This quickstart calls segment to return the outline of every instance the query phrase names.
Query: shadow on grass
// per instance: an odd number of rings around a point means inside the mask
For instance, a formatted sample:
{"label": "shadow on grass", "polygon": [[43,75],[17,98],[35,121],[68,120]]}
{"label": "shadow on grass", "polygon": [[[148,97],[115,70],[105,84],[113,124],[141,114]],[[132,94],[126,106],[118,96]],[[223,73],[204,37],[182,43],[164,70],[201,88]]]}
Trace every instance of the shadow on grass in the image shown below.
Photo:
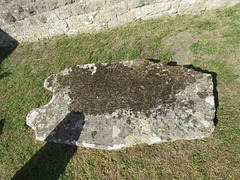
{"label": "shadow on grass", "polygon": [[0,134],[1,136],[2,132],[5,122],[5,119],[1,119],[0,122]]}
{"label": "shadow on grass", "polygon": [[[216,126],[218,122],[217,114],[217,110],[219,105],[218,93],[217,88],[217,73],[208,71],[206,70],[204,70],[198,67],[194,67],[193,65],[184,65],[186,68],[193,69],[196,71],[203,73],[211,74],[213,78],[212,80],[213,84],[213,92],[215,104],[215,110],[216,108],[215,115],[213,122],[214,120],[214,125]],[[177,66],[177,62],[172,61],[168,63],[168,65],[173,66]]]}
{"label": "shadow on grass", "polygon": [[[59,123],[56,127],[45,140],[46,141],[57,142],[53,143],[47,142],[21,169],[14,175],[13,180],[39,180],[43,179],[50,180],[55,180],[59,179],[60,175],[64,172],[67,165],[74,154],[77,150],[77,146],[73,145],[59,144],[56,143],[62,143],[68,140],[74,144],[76,144],[76,142],[79,138],[84,125],[84,121],[85,117],[84,117],[83,113],[77,113],[71,112],[63,119],[61,123]],[[80,128],[79,124],[83,125]]]}
{"label": "shadow on grass", "polygon": [[0,28],[0,79],[1,79],[9,75],[11,73],[7,72],[1,73],[2,69],[1,71],[1,64],[5,58],[6,58],[16,49],[19,44],[18,41],[13,38],[5,32]]}
{"label": "shadow on grass", "polygon": [[12,179],[15,180],[35,180],[48,179],[55,180],[59,179],[60,174],[62,174],[74,153],[76,152],[77,148],[76,146],[67,145],[50,143],[46,143],[20,170],[16,173]]}

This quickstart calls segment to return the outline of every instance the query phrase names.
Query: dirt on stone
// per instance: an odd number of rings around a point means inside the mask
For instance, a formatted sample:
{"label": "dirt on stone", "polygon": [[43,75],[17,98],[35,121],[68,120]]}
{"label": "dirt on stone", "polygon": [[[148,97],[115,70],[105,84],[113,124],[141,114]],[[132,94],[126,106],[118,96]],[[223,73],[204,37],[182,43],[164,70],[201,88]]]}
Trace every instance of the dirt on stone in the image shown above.
{"label": "dirt on stone", "polygon": [[70,87],[69,95],[72,100],[69,106],[69,111],[82,112],[85,114],[98,115],[107,113],[111,114],[118,109],[127,109],[132,111],[136,115],[138,111],[144,112],[148,116],[150,108],[153,108],[160,103],[164,105],[171,104],[175,101],[174,95],[185,88],[187,84],[195,82],[195,79],[192,75],[197,73],[193,70],[189,70],[183,66],[167,66],[166,64],[156,63],[153,64],[146,61],[138,66],[128,67],[118,62],[111,64],[104,65],[99,63],[94,64],[97,68],[94,74],[91,69],[84,69],[77,66],[72,67],[72,71],[67,75],[64,76],[60,75],[57,79],[61,87]]}

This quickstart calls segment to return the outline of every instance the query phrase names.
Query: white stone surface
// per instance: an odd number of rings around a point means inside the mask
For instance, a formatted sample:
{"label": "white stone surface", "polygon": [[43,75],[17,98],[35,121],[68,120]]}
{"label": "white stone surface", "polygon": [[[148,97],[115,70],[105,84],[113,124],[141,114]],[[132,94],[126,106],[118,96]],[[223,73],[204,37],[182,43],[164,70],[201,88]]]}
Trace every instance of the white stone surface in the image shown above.
{"label": "white stone surface", "polygon": [[216,105],[215,104],[214,99],[214,97],[207,97],[206,100],[206,102],[210,104],[212,106]]}

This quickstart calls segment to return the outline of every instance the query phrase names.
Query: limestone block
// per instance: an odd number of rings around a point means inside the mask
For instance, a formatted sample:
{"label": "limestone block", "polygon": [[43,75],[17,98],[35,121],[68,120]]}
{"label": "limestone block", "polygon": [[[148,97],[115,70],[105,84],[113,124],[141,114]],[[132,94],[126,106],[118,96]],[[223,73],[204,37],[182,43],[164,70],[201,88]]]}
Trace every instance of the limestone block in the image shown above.
{"label": "limestone block", "polygon": [[93,20],[94,22],[96,15],[99,13],[96,11],[94,12],[89,13],[82,15],[81,15],[78,17],[84,21],[84,25],[87,26],[93,24]]}
{"label": "limestone block", "polygon": [[206,2],[206,6],[208,10],[211,9],[215,9],[224,8],[222,7],[226,8],[234,5],[240,3],[240,1],[238,0],[226,0],[222,1],[220,0],[209,0]]}
{"label": "limestone block", "polygon": [[[119,24],[118,20],[117,15],[111,15],[110,19],[109,17],[108,20],[108,27],[115,27],[119,25]],[[107,18],[108,15],[103,16]]]}
{"label": "limestone block", "polygon": [[47,18],[45,14],[44,13],[40,13],[42,14],[39,14],[33,17],[36,19],[38,25],[41,25],[47,22]]}
{"label": "limestone block", "polygon": [[174,15],[170,15],[169,13],[164,11],[165,12],[161,12],[157,14],[144,16],[140,19],[145,20],[155,19],[160,17],[167,16],[168,17],[169,16],[173,16],[174,18]]}
{"label": "limestone block", "polygon": [[10,24],[15,22],[16,20],[16,19],[9,10],[4,10],[1,14],[2,17],[5,23]]}
{"label": "limestone block", "polygon": [[128,10],[128,6],[127,2],[119,2],[119,3],[112,5],[109,7],[107,6],[106,8],[102,8],[101,13],[104,14],[111,13],[115,15],[115,14],[117,15],[121,15],[127,12]]}
{"label": "limestone block", "polygon": [[88,13],[94,11],[100,10],[101,8],[106,7],[106,1],[104,0],[105,1],[101,0],[90,0],[86,1],[83,1],[84,5],[85,3],[85,8]]}
{"label": "limestone block", "polygon": [[131,9],[141,7],[145,5],[147,5],[155,2],[155,0],[131,0],[126,2],[128,2],[128,8]]}
{"label": "limestone block", "polygon": [[187,14],[191,12],[192,10],[191,6],[192,8],[193,6],[192,2],[196,2],[194,1],[188,1],[184,0],[186,1],[181,1],[179,6],[178,9],[178,14]]}
{"label": "limestone block", "polygon": [[52,28],[54,29],[49,29],[48,33],[49,31],[49,36],[50,38],[56,36],[56,35],[60,35],[64,34],[64,31],[60,28]]}
{"label": "limestone block", "polygon": [[76,16],[82,14],[87,13],[86,7],[86,3],[80,1],[80,2],[74,4],[69,6],[69,7],[71,10],[74,16],[75,15]]}
{"label": "limestone block", "polygon": [[0,6],[7,6],[5,5],[10,3],[9,0],[1,0],[0,2]]}
{"label": "limestone block", "polygon": [[118,25],[118,20],[117,16],[118,16],[122,15],[128,11],[127,6],[127,4],[123,2],[121,2],[121,6],[114,6],[109,9],[110,8],[104,8],[98,11],[98,14],[96,16],[96,21],[100,21],[101,26],[105,28],[106,26],[109,27],[114,27]]}
{"label": "limestone block", "polygon": [[66,22],[68,25],[69,29],[68,34],[75,34],[79,32],[80,32],[80,30],[84,25],[83,19],[82,19],[78,16],[74,17],[71,17],[66,20]]}
{"label": "limestone block", "polygon": [[153,2],[158,3],[165,3],[170,2],[174,2],[176,1],[164,0],[156,0]]}
{"label": "limestone block", "polygon": [[59,3],[55,0],[44,0],[43,2],[45,3],[48,10],[53,10],[59,7],[58,4]]}
{"label": "limestone block", "polygon": [[25,12],[29,15],[32,16],[37,14],[36,10],[35,10],[33,5],[28,5],[23,7]]}
{"label": "limestone block", "polygon": [[96,32],[96,27],[92,24],[88,24],[86,27],[86,25],[81,27],[79,30],[80,33],[91,33]]}
{"label": "limestone block", "polygon": [[[51,37],[50,33],[51,31],[49,30],[53,28],[52,27],[50,23],[47,23],[41,26],[36,27],[38,28],[34,28],[31,30],[35,32],[37,37],[39,37],[39,39],[46,39],[46,37]],[[63,31],[65,30],[63,29],[64,30],[61,31],[60,31],[62,35],[62,32]],[[57,34],[56,31],[55,33]]]}
{"label": "limestone block", "polygon": [[144,143],[150,144],[164,142],[168,142],[183,139],[189,140],[209,137],[214,130],[215,104],[213,92],[213,88],[212,75],[200,72],[181,66],[170,66],[160,63],[155,63],[144,60],[133,60],[110,64],[95,64],[79,65],[66,69],[60,73],[49,76],[44,83],[44,87],[53,93],[52,100],[47,104],[30,112],[27,117],[26,122],[35,131],[37,140],[95,148],[111,150],[118,149]]}
{"label": "limestone block", "polygon": [[19,5],[23,6],[27,4],[30,4],[35,3],[36,0],[18,0],[17,3],[18,1]]}
{"label": "limestone block", "polygon": [[47,7],[44,1],[40,0],[36,0],[36,2],[34,4],[34,9],[39,13],[46,12],[47,11]]}
{"label": "limestone block", "polygon": [[78,0],[57,0],[57,1],[59,5],[60,6],[64,6],[70,4],[74,3],[76,3],[74,2]]}
{"label": "limestone block", "polygon": [[170,9],[170,4],[166,3],[167,4],[163,3],[165,4],[160,3],[156,3],[156,4],[147,5],[142,7],[141,9],[142,13],[142,18],[147,17],[145,16],[150,16],[154,15],[159,14],[164,11],[166,11]]}
{"label": "limestone block", "polygon": [[206,0],[184,0],[183,2],[182,0],[178,6],[178,13],[181,14],[187,14],[198,13],[206,9]]}
{"label": "limestone block", "polygon": [[180,1],[175,1],[170,3],[171,4],[171,8],[168,13],[169,13],[170,16],[176,16],[174,15],[178,13],[178,10],[180,6]]}
{"label": "limestone block", "polygon": [[47,19],[46,22],[50,22],[53,23],[60,20],[56,12],[56,10],[52,10],[54,11],[47,12],[46,15]]}
{"label": "limestone block", "polygon": [[119,24],[124,24],[128,23],[133,22],[141,18],[142,17],[142,13],[141,8],[138,8],[130,10],[128,12],[122,15],[116,17],[118,17],[118,20]]}
{"label": "limestone block", "polygon": [[[34,17],[36,16],[31,16],[27,18],[26,18],[24,22],[27,24],[27,27],[32,27],[40,25],[38,24],[39,22],[37,19],[38,16]],[[20,28],[22,28],[21,26]]]}
{"label": "limestone block", "polygon": [[105,4],[107,5],[111,5],[125,1],[126,0],[105,0]]}
{"label": "limestone block", "polygon": [[55,12],[60,20],[64,20],[72,16],[72,12],[70,7],[69,9],[69,6],[65,6],[60,8],[59,8],[55,10]]}
{"label": "limestone block", "polygon": [[53,23],[52,22],[52,26],[53,26],[55,31],[57,34],[58,35],[64,34],[69,30],[69,26],[68,26],[67,22],[59,20],[60,21],[57,21]]}
{"label": "limestone block", "polygon": [[24,13],[24,9],[18,4],[14,4],[12,5],[10,10],[12,14],[16,19],[17,20],[21,20],[25,18],[26,16]]}
{"label": "limestone block", "polygon": [[108,21],[104,20],[100,20],[98,21],[94,21],[93,24],[94,30],[97,31],[108,28]]}

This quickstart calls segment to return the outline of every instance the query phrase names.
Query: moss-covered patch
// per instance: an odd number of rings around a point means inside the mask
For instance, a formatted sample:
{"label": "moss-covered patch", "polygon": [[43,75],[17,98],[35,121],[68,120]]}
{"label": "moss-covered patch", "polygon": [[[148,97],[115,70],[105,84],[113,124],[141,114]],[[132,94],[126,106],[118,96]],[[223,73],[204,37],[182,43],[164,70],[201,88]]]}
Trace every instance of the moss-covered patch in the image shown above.
{"label": "moss-covered patch", "polygon": [[96,115],[109,113],[110,114],[119,109],[128,109],[132,111],[137,115],[138,111],[149,114],[150,110],[156,106],[159,103],[170,106],[175,101],[174,96],[176,94],[181,90],[185,89],[188,83],[192,83],[196,81],[196,78],[201,76],[194,71],[189,71],[185,66],[169,66],[165,64],[157,63],[159,64],[153,64],[148,61],[146,61],[137,66],[131,67],[125,66],[121,63],[108,64],[105,66],[101,64],[96,64],[96,72],[92,73],[91,69],[84,69],[77,66],[73,67],[72,68],[68,75],[61,75],[58,77],[58,81],[62,87],[70,87],[69,95],[72,100],[69,106],[69,111],[80,112],[87,114]]}

